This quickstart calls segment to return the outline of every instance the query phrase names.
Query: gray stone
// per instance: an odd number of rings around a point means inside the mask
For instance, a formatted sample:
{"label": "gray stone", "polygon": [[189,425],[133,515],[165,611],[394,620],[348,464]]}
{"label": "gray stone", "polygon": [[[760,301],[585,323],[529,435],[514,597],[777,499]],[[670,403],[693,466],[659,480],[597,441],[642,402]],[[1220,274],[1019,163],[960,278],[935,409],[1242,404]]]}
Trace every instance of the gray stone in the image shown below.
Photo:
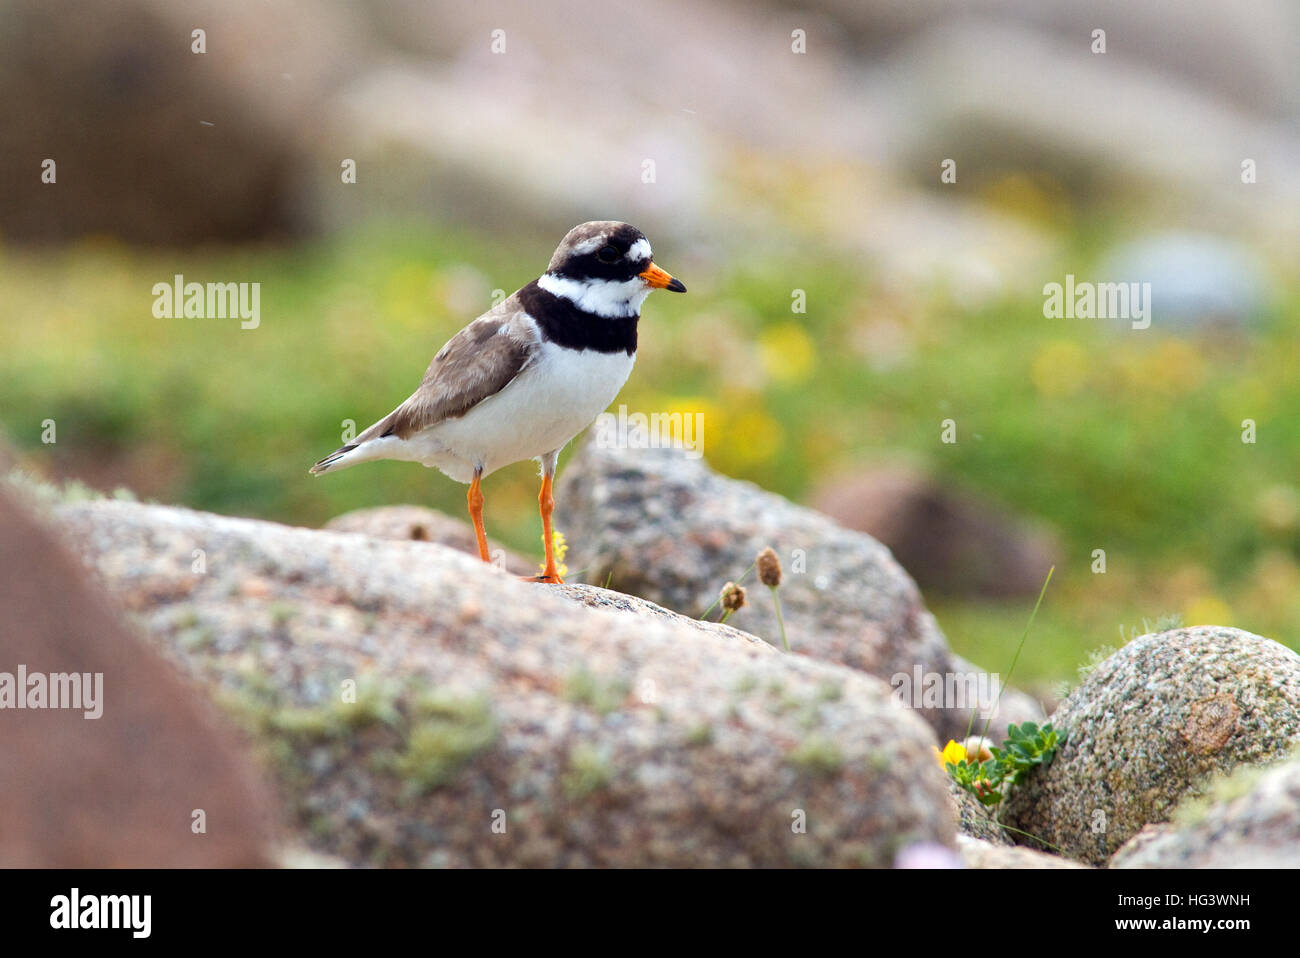
{"label": "gray stone", "polygon": [[1294,759],[1270,768],[1246,767],[1215,783],[1207,795],[1180,805],[1170,824],[1149,825],[1123,845],[1110,860],[1111,868],[1300,868],[1300,759]]}
{"label": "gray stone", "polygon": [[[914,583],[885,547],[869,536],[840,527],[826,517],[748,483],[723,477],[678,449],[613,450],[589,440],[563,469],[557,494],[557,522],[570,544],[569,566],[586,569],[589,578],[695,618],[714,604],[722,585],[742,578],[764,546],[776,549],[785,573],[779,592],[788,640],[794,654],[835,662],[914,689],[914,703],[942,740],[964,738],[970,715],[964,700],[927,703],[913,677],[929,673],[969,675],[983,672],[953,655]],[[751,575],[742,582],[748,591],[748,602],[728,622],[779,646],[781,639],[772,594]],[[1007,722],[1042,717],[1032,700],[1009,694],[990,731],[1000,741]]]}
{"label": "gray stone", "polygon": [[1013,788],[1004,804],[1003,821],[1061,848],[1068,856],[1099,865],[1145,825],[1167,821],[1180,800],[1203,791],[1211,775],[1279,758],[1300,740],[1300,655],[1273,641],[1231,627],[1201,626],[1138,637],[1099,665],[1082,685],[1071,693],[1052,716],[1052,724],[1067,736],[1050,767],[1037,770],[1022,787]]}
{"label": "gray stone", "polygon": [[[953,846],[953,820],[930,731],[916,716],[894,706],[888,685],[853,670],[772,652],[731,630],[702,626],[591,590],[559,590],[526,582],[435,543],[393,541],[123,502],[97,501],[57,506],[55,519],[84,561],[137,616],[159,648],[249,730],[287,802],[294,845],[357,865],[684,866],[888,865],[905,844],[928,841]],[[335,690],[332,705],[313,705],[305,691],[318,681]],[[217,642],[178,643],[182,629],[232,639],[224,650]],[[195,549],[206,555],[206,572],[194,571]],[[368,655],[357,640],[367,634],[378,639]],[[356,703],[343,699],[355,681]]]}
{"label": "gray stone", "polygon": [[957,818],[959,834],[982,840],[991,844],[1009,846],[1014,844],[1005,829],[1001,828],[995,818],[995,810],[984,806],[969,792],[963,789],[949,778],[948,784],[950,796]]}

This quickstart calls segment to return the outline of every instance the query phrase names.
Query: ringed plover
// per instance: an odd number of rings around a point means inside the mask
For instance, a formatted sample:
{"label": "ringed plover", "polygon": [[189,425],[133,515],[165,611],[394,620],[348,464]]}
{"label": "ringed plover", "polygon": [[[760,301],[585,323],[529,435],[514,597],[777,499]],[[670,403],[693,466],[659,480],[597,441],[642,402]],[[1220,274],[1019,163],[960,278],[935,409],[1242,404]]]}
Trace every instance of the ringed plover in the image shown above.
{"label": "ringed plover", "polygon": [[469,486],[467,499],[481,559],[490,562],[482,515],[481,478],[504,466],[533,457],[541,462],[542,483],[539,498],[545,553],[545,570],[534,581],[560,583],[552,543],[553,482],[559,451],[610,405],[629,375],[635,359],[640,307],[654,289],[685,292],[684,284],[653,263],[650,243],[638,229],[617,221],[593,221],[576,226],[563,239],[543,274],[464,327],[436,353],[416,391],[392,412],[311,468],[314,475],[372,460],[389,459],[419,462]]}

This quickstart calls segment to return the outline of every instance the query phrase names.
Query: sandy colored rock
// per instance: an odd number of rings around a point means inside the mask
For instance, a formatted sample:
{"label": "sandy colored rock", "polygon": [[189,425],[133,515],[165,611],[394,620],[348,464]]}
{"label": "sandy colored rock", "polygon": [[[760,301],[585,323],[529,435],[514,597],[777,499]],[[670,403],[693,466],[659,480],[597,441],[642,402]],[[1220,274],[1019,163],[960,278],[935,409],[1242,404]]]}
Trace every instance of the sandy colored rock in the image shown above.
{"label": "sandy colored rock", "polygon": [[1050,767],[1036,771],[1025,785],[1011,790],[1002,820],[1060,847],[1067,855],[1099,865],[1145,825],[1167,821],[1178,803],[1204,789],[1213,774],[1279,759],[1300,741],[1300,655],[1274,641],[1229,627],[1200,626],[1138,637],[1102,663],[1059,707],[1050,720],[1067,737]]}
{"label": "sandy colored rock", "polygon": [[[443,546],[280,526],[165,507],[106,501],[60,506],[56,520],[87,563],[137,613],[156,645],[210,691],[259,744],[288,804],[297,845],[359,865],[647,866],[886,865],[907,842],[953,843],[953,821],[929,730],[915,715],[894,706],[886,684],[853,670],[761,649],[749,638],[641,611],[591,608],[549,587],[529,584]],[[266,598],[240,593],[237,584],[251,576],[271,584]],[[205,556],[204,572],[195,572],[195,549]]]}

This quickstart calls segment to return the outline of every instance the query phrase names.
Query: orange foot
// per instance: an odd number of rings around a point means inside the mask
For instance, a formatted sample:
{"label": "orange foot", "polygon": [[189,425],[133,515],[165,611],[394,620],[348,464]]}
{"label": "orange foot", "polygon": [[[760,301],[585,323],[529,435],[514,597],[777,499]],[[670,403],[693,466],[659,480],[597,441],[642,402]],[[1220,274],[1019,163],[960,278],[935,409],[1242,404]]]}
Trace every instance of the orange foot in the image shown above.
{"label": "orange foot", "polygon": [[525,576],[520,578],[524,581],[553,584],[564,584],[564,580],[557,574],[551,575],[541,574],[536,576]]}

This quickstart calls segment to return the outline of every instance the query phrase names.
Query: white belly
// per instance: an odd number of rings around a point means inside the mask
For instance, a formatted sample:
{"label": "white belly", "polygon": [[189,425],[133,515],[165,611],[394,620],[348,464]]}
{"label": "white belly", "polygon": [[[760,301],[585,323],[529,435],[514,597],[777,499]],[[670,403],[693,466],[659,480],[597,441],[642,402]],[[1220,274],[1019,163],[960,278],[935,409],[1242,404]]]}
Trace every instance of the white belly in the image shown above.
{"label": "white belly", "polygon": [[484,475],[516,462],[559,450],[609,406],[629,376],[635,359],[624,352],[603,353],[592,350],[578,351],[544,343],[538,360],[497,394],[485,400],[462,417],[450,419],[407,440],[413,459],[438,468],[455,480],[469,482],[476,467],[481,465]]}

